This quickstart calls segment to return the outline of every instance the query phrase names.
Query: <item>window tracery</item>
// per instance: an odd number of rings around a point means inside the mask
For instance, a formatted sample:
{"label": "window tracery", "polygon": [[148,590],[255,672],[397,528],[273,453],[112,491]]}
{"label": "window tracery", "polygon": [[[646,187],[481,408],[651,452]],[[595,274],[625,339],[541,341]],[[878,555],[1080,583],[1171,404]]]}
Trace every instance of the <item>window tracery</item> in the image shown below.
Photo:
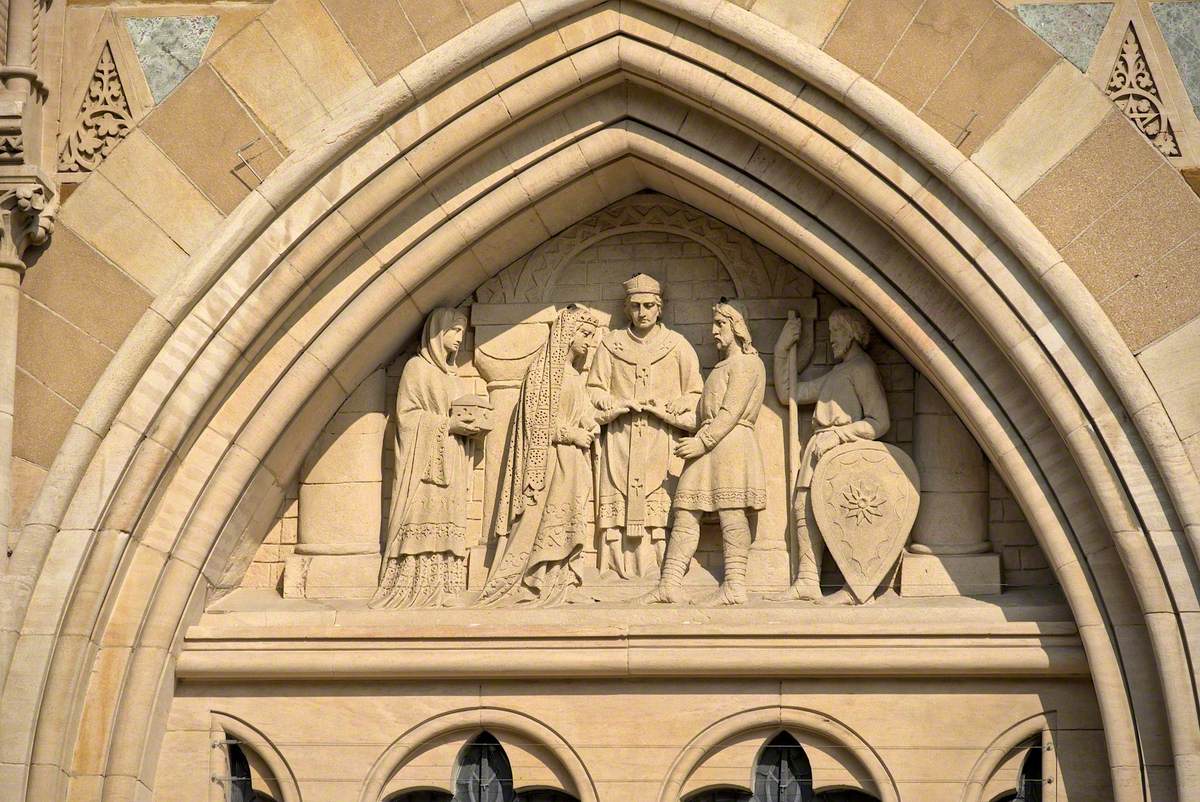
{"label": "window tracery", "polygon": [[528,789],[516,792],[510,762],[503,747],[495,736],[485,730],[469,742],[460,754],[453,773],[454,794],[436,790],[415,790],[399,792],[386,798],[385,802],[579,802],[574,797],[556,789]]}

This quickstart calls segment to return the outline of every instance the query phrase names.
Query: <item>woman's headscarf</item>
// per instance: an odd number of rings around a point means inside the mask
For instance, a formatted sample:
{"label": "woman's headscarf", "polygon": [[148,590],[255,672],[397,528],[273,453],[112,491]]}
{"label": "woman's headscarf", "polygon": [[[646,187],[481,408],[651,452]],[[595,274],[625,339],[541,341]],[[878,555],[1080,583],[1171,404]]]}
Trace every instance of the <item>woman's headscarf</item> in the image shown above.
{"label": "woman's headscarf", "polygon": [[421,338],[420,356],[443,372],[452,375],[456,375],[456,368],[444,343],[444,335],[455,326],[460,326],[465,330],[468,324],[467,316],[462,310],[445,307],[440,307],[433,310],[426,318]]}
{"label": "woman's headscarf", "polygon": [[534,504],[545,485],[549,450],[559,415],[559,402],[566,363],[570,357],[571,344],[580,328],[585,325],[599,326],[598,321],[588,309],[571,304],[563,310],[552,325],[549,338],[527,370],[509,434],[509,450],[500,496],[497,520],[497,533],[502,536],[507,534],[510,526],[521,514],[527,505]]}
{"label": "woman's headscarf", "polygon": [[753,346],[751,334],[747,322],[747,313],[741,302],[722,299],[713,306],[714,316],[722,317],[730,322],[735,339],[744,354],[757,354],[757,349]]}

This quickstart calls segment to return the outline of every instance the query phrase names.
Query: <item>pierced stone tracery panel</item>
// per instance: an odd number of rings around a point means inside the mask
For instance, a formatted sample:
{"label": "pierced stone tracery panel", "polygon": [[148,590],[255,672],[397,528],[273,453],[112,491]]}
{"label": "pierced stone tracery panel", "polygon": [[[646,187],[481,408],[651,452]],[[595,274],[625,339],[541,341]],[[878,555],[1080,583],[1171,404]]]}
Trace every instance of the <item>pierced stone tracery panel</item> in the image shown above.
{"label": "pierced stone tracery panel", "polygon": [[1140,40],[1132,22],[1127,27],[1118,58],[1107,83],[1106,92],[1116,105],[1137,127],[1163,155],[1170,157],[1182,156],[1176,136],[1154,76],[1150,69]]}

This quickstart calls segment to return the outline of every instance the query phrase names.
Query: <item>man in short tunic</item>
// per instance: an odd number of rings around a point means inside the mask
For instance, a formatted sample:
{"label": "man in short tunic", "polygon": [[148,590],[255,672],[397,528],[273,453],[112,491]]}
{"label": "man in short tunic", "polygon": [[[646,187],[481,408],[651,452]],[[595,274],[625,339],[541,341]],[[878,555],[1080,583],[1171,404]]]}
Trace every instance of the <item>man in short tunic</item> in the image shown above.
{"label": "man in short tunic", "polygon": [[602,437],[602,463],[599,473],[598,521],[605,541],[600,546],[600,571],[614,570],[622,578],[654,574],[663,556],[670,509],[670,490],[682,467],[682,460],[672,454],[680,431],[648,410],[661,404],[673,415],[696,409],[703,386],[698,358],[692,345],[681,335],[661,325],[662,295],[660,283],[648,275],[640,274],[624,282],[628,327],[610,332],[597,349],[587,383],[593,403],[602,410],[624,407],[629,410],[608,424]]}
{"label": "man in short tunic", "polygon": [[[793,499],[798,555],[798,571],[792,586],[775,600],[802,600],[847,603],[854,598],[845,589],[825,598],[819,584],[825,544],[813,520],[809,501],[811,481],[818,462],[825,453],[840,444],[862,440],[879,440],[891,426],[886,396],[876,366],[865,351],[871,335],[870,324],[859,311],[840,307],[829,317],[830,349],[837,364],[822,376],[808,381],[798,381],[786,371],[786,354],[801,338],[799,318],[785,326],[776,344],[774,366],[776,392],[782,404],[787,405],[789,388],[798,404],[814,404],[811,435],[802,454]],[[802,359],[796,363],[802,371],[814,352],[811,327],[801,343]]]}

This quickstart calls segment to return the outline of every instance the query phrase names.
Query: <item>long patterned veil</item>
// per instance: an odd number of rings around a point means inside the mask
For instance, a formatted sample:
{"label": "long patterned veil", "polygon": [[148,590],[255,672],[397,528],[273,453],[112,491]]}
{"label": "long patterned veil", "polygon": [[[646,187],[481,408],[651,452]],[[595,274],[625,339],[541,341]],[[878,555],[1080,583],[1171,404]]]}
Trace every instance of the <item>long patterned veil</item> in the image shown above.
{"label": "long patterned veil", "polygon": [[[496,517],[495,535],[506,540],[515,532],[528,509],[541,503],[547,489],[546,484],[554,433],[560,418],[559,409],[564,373],[572,341],[583,324],[597,325],[591,311],[572,304],[561,311],[552,326],[548,340],[529,367],[522,383],[520,395],[508,433],[508,452],[501,484]],[[506,590],[519,581],[525,567],[522,557],[528,557],[528,548],[517,548],[512,544],[503,541],[480,601],[485,601],[499,591]]]}

